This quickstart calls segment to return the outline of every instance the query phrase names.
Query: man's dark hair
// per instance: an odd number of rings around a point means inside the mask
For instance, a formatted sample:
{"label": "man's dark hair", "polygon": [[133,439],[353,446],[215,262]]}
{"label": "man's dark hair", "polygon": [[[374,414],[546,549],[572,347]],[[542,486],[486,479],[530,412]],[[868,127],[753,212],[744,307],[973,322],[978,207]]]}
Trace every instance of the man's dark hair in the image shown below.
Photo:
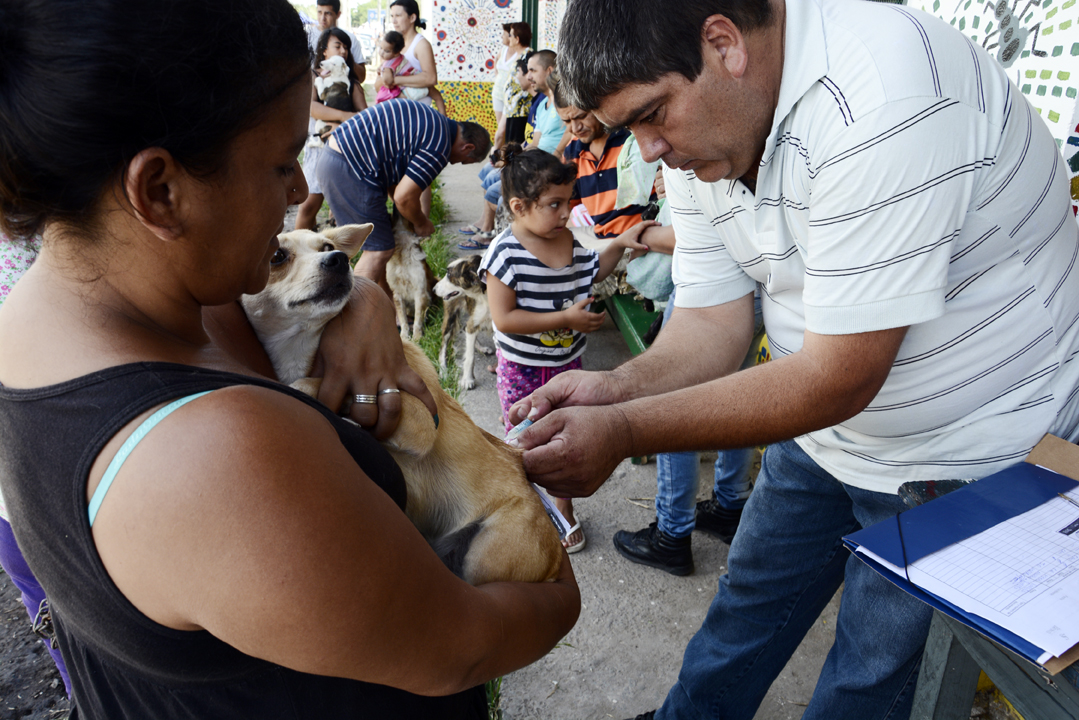
{"label": "man's dark hair", "polygon": [[316,6],[330,6],[336,14],[340,14],[341,10],[340,0],[317,0]]}
{"label": "man's dark hair", "polygon": [[459,122],[462,139],[467,143],[471,143],[475,146],[473,150],[468,156],[471,162],[478,162],[484,160],[490,152],[492,142],[488,131],[482,126],[477,123],[469,121]]}
{"label": "man's dark hair", "polygon": [[528,61],[536,52],[531,50],[526,52],[516,60],[516,66],[519,71],[526,74],[528,70]]}
{"label": "man's dark hair", "polygon": [[545,68],[550,68],[556,65],[558,55],[554,51],[547,49],[542,49],[531,54],[529,59],[534,58],[538,58],[541,64]]}
{"label": "man's dark hair", "polygon": [[663,0],[574,0],[569,5],[562,22],[559,42],[560,54],[558,65],[565,91],[573,105],[584,110],[595,110],[604,98],[630,84],[651,84],[668,73],[678,73],[693,82],[702,71],[701,32],[705,20],[712,15],[724,15],[744,33],[768,25],[774,17],[769,0],[681,0],[674,2]]}

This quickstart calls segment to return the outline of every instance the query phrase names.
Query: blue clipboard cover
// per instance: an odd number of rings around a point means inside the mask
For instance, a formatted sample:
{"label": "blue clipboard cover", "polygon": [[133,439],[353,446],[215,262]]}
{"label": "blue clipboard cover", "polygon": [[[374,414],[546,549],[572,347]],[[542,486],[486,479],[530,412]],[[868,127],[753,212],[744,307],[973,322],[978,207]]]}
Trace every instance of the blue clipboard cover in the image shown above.
{"label": "blue clipboard cover", "polygon": [[[1042,649],[1011,632],[975,614],[966,612],[945,600],[911,583],[905,576],[857,551],[861,547],[897,567],[902,568],[955,543],[978,534],[1006,520],[1018,516],[1076,488],[1079,482],[1079,447],[1059,438],[1047,435],[1023,462],[900,514],[896,521],[885,521],[842,538],[844,543],[856,556],[897,586],[938,610],[1034,663],[1044,654]],[[1054,658],[1045,664],[1046,669],[1055,674],[1079,658],[1079,644],[1061,658]]]}

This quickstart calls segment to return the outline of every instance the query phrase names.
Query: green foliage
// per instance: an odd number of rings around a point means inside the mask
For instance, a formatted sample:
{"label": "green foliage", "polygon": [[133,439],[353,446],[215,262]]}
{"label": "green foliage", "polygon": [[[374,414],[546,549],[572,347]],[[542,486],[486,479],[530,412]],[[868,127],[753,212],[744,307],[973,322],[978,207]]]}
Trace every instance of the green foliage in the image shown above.
{"label": "green foliage", "polygon": [[502,720],[504,716],[503,711],[500,706],[501,700],[501,689],[503,678],[499,677],[486,683],[485,687],[487,696],[488,706],[488,720]]}

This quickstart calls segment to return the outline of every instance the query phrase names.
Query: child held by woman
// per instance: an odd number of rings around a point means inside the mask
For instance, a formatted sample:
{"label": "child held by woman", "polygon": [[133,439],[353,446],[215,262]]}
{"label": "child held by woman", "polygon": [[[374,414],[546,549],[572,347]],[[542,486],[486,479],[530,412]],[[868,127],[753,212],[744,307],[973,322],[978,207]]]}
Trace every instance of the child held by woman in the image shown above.
{"label": "child held by woman", "polygon": [[415,70],[411,64],[407,62],[403,54],[404,46],[404,37],[398,32],[390,30],[386,33],[380,41],[380,54],[383,60],[381,68],[376,98],[376,104],[401,97],[405,99],[418,100],[429,95],[428,88],[411,88],[392,84],[392,78],[415,74]]}
{"label": "child held by woman", "polygon": [[[502,191],[513,217],[511,225],[493,241],[480,266],[481,279],[486,283],[497,348],[497,387],[505,422],[511,406],[562,372],[581,368],[581,359],[586,343],[585,333],[599,330],[606,314],[590,312],[592,284],[609,276],[627,249],[643,253],[649,249],[638,241],[642,230],[654,223],[642,222],[611,241],[602,252],[586,249],[576,241],[567,227],[577,170],[546,152],[536,149],[523,150],[519,144],[511,143],[496,151],[492,159],[502,163]],[[555,504],[573,528],[562,542],[570,554],[585,548],[585,537],[574,517],[571,499],[555,499]]]}

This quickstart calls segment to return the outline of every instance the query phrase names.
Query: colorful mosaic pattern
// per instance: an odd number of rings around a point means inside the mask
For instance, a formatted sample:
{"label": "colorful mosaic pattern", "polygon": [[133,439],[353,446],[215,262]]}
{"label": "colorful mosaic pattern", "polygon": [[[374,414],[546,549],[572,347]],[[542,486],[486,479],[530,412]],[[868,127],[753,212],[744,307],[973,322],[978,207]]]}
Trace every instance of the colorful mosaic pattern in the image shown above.
{"label": "colorful mosaic pattern", "polygon": [[1079,85],[1079,5],[1076,0],[980,0],[908,0],[908,4],[941,17],[983,47],[1005,67],[1021,92],[1026,95],[1047,124],[1061,146],[1074,126],[1069,124],[1075,110]]}
{"label": "colorful mosaic pattern", "polygon": [[1065,159],[1066,158],[1068,170],[1071,180],[1070,184],[1073,210],[1076,215],[1077,222],[1079,219],[1079,104],[1077,104],[1071,122],[1071,133],[1062,148]]}
{"label": "colorful mosaic pattern", "polygon": [[502,24],[519,20],[522,13],[521,0],[433,0],[433,34],[429,34],[433,47],[440,80],[462,82],[493,82],[497,55],[501,52]]}
{"label": "colorful mosaic pattern", "polygon": [[477,122],[485,127],[493,139],[496,128],[495,117],[491,101],[492,82],[447,81],[438,83],[437,87],[441,92],[446,103],[448,117],[455,120]]}
{"label": "colorful mosaic pattern", "polygon": [[558,51],[558,36],[561,22],[566,10],[567,0],[542,0],[540,19],[540,28],[537,37],[537,49],[548,49]]}

